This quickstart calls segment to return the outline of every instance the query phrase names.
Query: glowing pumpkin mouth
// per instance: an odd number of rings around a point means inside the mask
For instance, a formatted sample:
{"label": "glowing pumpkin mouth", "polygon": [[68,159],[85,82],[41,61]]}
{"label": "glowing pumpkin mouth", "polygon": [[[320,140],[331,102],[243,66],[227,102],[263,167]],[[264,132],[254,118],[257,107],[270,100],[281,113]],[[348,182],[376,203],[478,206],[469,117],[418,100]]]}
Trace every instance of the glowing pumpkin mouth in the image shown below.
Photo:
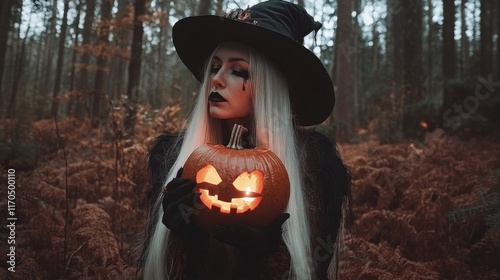
{"label": "glowing pumpkin mouth", "polygon": [[249,210],[254,210],[258,205],[262,199],[262,196],[256,197],[250,197],[232,198],[230,202],[223,201],[219,200],[218,195],[210,195],[209,190],[205,189],[198,189],[201,193],[200,199],[204,205],[208,207],[211,211],[214,207],[219,208],[221,213],[225,213],[228,214],[232,212],[235,213],[243,213]]}
{"label": "glowing pumpkin mouth", "polygon": [[259,204],[262,199],[263,183],[263,173],[259,170],[255,170],[251,172],[242,172],[233,182],[231,187],[224,189],[223,193],[220,193],[221,190],[219,184],[223,181],[213,165],[208,164],[197,173],[196,182],[199,184],[203,184],[197,189],[201,194],[200,199],[205,206],[211,210],[215,207],[220,209],[219,211],[226,214],[235,213],[243,213],[249,210],[254,210]]}

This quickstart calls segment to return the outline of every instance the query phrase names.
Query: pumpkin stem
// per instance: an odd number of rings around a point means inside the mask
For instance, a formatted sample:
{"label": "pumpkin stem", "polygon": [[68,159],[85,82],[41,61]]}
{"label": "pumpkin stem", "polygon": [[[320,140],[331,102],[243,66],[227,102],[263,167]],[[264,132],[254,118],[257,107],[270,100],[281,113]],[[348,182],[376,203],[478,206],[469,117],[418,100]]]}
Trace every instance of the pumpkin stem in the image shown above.
{"label": "pumpkin stem", "polygon": [[241,144],[242,140],[242,135],[248,131],[244,126],[237,124],[236,123],[233,127],[230,139],[228,144],[225,148],[235,149],[239,150],[244,149]]}

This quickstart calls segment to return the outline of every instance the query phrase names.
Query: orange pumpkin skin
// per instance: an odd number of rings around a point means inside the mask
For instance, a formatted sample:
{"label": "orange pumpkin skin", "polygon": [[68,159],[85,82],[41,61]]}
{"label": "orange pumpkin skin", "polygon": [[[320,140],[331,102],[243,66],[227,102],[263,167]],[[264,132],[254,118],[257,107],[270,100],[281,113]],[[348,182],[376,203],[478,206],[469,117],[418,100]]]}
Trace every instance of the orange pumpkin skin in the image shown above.
{"label": "orange pumpkin skin", "polygon": [[[206,144],[196,149],[188,158],[184,166],[183,177],[191,179],[197,182],[194,192],[201,192],[201,205],[195,205],[196,211],[193,215],[193,222],[206,231],[211,231],[215,225],[228,225],[241,222],[257,228],[269,227],[277,216],[285,211],[290,195],[290,185],[287,172],[281,160],[270,150],[257,148],[253,149],[234,149],[219,145]],[[204,181],[203,176],[215,170],[219,177]],[[256,182],[261,182],[261,187],[253,188],[249,186]],[[246,183],[247,187],[240,187],[241,182]],[[212,197],[217,193],[217,198]],[[235,185],[239,186],[238,190]]]}

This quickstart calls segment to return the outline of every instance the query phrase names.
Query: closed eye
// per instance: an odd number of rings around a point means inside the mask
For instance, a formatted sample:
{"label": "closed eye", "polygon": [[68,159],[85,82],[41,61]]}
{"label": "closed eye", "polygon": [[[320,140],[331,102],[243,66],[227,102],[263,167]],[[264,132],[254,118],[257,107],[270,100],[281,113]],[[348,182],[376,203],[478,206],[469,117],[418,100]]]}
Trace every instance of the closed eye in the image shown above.
{"label": "closed eye", "polygon": [[211,74],[215,74],[222,68],[218,67],[212,67],[211,66],[210,71]]}
{"label": "closed eye", "polygon": [[248,71],[240,70],[232,70],[232,74],[242,78],[246,80],[250,79],[249,78],[249,73]]}

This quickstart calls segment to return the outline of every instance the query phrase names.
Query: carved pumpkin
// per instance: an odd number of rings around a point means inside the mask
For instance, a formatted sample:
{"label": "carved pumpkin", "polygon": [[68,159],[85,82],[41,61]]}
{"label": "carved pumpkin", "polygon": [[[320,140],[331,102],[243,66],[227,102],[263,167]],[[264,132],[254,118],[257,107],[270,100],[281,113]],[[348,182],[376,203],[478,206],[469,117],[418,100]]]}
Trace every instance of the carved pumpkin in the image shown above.
{"label": "carved pumpkin", "polygon": [[193,217],[193,221],[206,231],[212,230],[215,225],[228,225],[237,222],[242,222],[255,227],[267,227],[286,209],[290,194],[290,185],[288,175],[284,166],[280,159],[270,150],[257,148],[244,150],[241,146],[241,135],[246,129],[238,124],[234,126],[229,146],[207,144],[199,147],[188,158],[184,166],[183,177],[195,180],[197,184],[195,191],[201,193],[200,199],[203,205],[197,208],[198,212]]}

